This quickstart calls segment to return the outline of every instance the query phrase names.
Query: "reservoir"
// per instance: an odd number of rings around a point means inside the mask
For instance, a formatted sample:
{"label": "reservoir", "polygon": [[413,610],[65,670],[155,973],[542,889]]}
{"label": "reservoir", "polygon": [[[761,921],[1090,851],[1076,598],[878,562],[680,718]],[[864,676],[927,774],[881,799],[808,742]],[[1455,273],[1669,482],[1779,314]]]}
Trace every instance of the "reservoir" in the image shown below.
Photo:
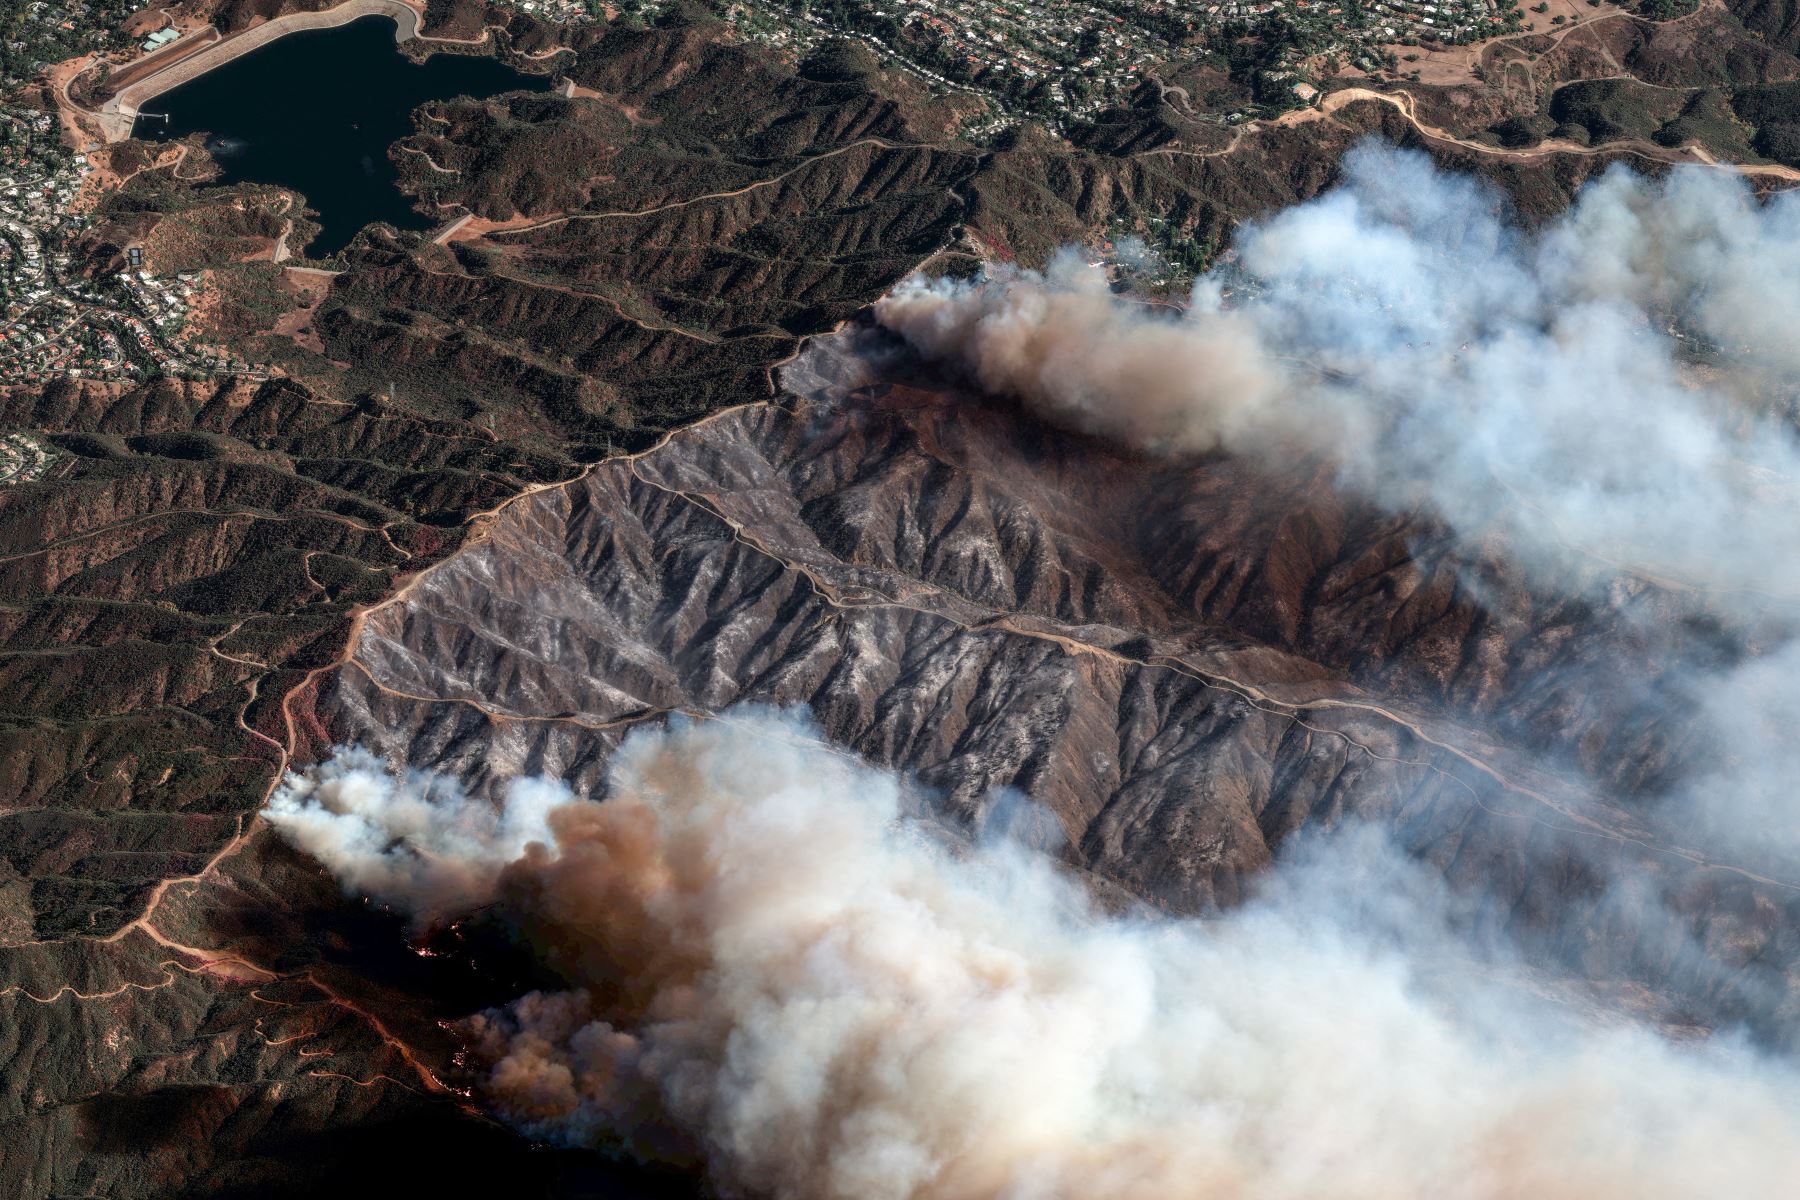
{"label": "reservoir", "polygon": [[255,181],[295,188],[318,214],[321,233],[310,245],[291,250],[322,258],[338,252],[367,224],[381,220],[402,229],[424,231],[446,218],[421,214],[398,188],[398,171],[387,155],[392,144],[414,132],[409,115],[421,103],[464,96],[483,98],[514,90],[549,91],[550,78],[523,74],[489,58],[437,53],[419,65],[398,53],[393,20],[372,15],[337,28],[295,31],[145,103],[147,113],[169,114],[169,121],[139,118],[134,135],[160,141],[177,140],[199,131],[222,168],[221,183]]}

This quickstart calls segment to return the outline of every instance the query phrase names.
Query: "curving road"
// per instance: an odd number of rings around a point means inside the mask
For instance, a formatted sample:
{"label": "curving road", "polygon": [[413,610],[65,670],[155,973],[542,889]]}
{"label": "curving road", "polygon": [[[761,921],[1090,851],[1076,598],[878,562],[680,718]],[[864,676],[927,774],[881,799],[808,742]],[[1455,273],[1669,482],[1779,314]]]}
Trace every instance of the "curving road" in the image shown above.
{"label": "curving road", "polygon": [[[1403,90],[1390,93],[1352,86],[1326,95],[1316,107],[1291,111],[1267,123],[1271,127],[1290,126],[1328,117],[1353,103],[1372,100],[1394,107],[1425,138],[1494,157],[1529,160],[1552,154],[1596,155],[1626,154],[1672,165],[1706,165],[1732,170],[1749,177],[1767,177],[1800,184],[1800,170],[1776,164],[1742,164],[1721,162],[1701,145],[1691,143],[1671,148],[1638,139],[1621,139],[1596,145],[1585,145],[1564,139],[1548,138],[1528,148],[1513,149],[1491,146],[1426,123],[1416,115],[1412,95]],[[1227,153],[1237,145],[1233,144],[1218,153]]]}

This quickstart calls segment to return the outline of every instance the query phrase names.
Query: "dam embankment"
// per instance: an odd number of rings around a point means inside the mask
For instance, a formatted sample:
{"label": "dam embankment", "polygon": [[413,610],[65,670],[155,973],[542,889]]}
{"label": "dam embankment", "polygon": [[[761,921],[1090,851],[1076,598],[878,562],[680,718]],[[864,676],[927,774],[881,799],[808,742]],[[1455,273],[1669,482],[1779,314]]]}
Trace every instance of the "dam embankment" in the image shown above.
{"label": "dam embankment", "polygon": [[395,21],[395,43],[404,43],[420,36],[421,10],[402,0],[348,0],[344,3],[322,11],[286,14],[213,42],[194,52],[175,54],[166,66],[124,86],[104,104],[98,114],[106,141],[115,142],[130,138],[141,108],[150,100],[294,32],[335,28],[369,16],[383,16]]}
{"label": "dam embankment", "polygon": [[[306,198],[305,224],[282,248],[327,258],[345,247],[360,229],[374,222],[423,234],[443,222],[446,215],[436,190],[456,181],[457,172],[402,144],[418,132],[412,115],[422,106],[467,97],[480,100],[515,91],[548,92],[554,84],[549,76],[523,72],[485,55],[435,54],[415,59],[395,43],[395,25],[385,16],[368,15],[336,27],[296,30],[159,95],[151,106],[160,120],[140,116],[135,136],[160,143],[201,137],[220,184],[255,183],[290,188]],[[402,164],[421,177],[402,187]],[[416,170],[419,160],[431,163],[429,172]]]}

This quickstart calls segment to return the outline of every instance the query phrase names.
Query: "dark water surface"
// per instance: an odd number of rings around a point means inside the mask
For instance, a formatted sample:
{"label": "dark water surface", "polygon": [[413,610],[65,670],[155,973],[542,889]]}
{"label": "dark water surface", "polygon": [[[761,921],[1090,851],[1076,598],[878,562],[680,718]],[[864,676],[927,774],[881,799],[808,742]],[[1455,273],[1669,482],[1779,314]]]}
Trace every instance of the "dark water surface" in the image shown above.
{"label": "dark water surface", "polygon": [[387,156],[390,145],[413,132],[409,114],[423,102],[465,96],[484,98],[511,90],[548,91],[552,82],[547,77],[525,75],[489,58],[439,54],[418,65],[398,53],[393,20],[373,15],[334,29],[294,32],[144,104],[147,112],[169,114],[169,120],[139,119],[136,135],[167,142],[201,131],[224,172],[220,182],[256,181],[295,188],[318,213],[321,234],[308,246],[291,245],[290,250],[324,258],[342,249],[365,224],[378,221],[421,232],[442,219],[418,213],[397,186],[398,172]]}

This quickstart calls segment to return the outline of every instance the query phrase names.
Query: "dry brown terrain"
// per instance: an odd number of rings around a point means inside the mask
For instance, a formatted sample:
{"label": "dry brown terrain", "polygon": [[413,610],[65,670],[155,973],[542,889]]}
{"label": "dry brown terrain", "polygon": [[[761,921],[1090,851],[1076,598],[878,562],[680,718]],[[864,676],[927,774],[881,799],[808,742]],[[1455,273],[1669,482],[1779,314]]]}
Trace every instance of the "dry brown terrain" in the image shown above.
{"label": "dry brown terrain", "polygon": [[[1228,458],[1187,465],[1138,462],[953,390],[900,363],[870,377],[860,353],[872,334],[815,343],[787,373],[795,398],[733,409],[674,434],[662,445],[504,507],[478,542],[414,579],[401,596],[365,614],[350,658],[295,713],[318,739],[362,741],[396,762],[436,766],[486,790],[517,774],[548,773],[583,791],[600,789],[609,753],[630,728],[677,713],[716,717],[743,703],[808,707],[831,741],[932,788],[954,819],[974,825],[998,788],[1030,795],[1060,820],[1068,860],[1110,886],[1175,912],[1205,911],[1241,898],[1287,836],[1320,822],[1369,817],[1469,888],[1492,889],[1514,913],[1509,932],[1540,949],[1546,971],[1633,989],[1649,1013],[1682,1022],[1729,1020],[1794,957],[1800,883],[1693,850],[1546,767],[1622,735],[1627,709],[1550,685],[1536,664],[1611,659],[1649,679],[1667,663],[1614,616],[1513,592],[1485,606],[1461,589],[1464,568],[1428,525],[1383,516],[1333,494],[1329,464],[1298,462],[1277,478]],[[1716,960],[1702,969],[1640,959],[1637,930],[1599,913],[1584,846],[1622,853],[1691,915]],[[1675,624],[1692,599],[1673,591],[1653,606]]]}
{"label": "dry brown terrain", "polygon": [[[445,240],[368,233],[333,276],[228,260],[272,257],[299,214],[292,195],[200,188],[206,157],[107,160],[115,198],[90,245],[99,270],[136,238],[172,270],[213,255],[245,285],[206,314],[287,376],[262,384],[50,385],[0,396],[0,415],[63,455],[54,477],[0,494],[5,796],[0,818],[0,1000],[8,1062],[0,1191],[19,1196],[309,1195],[347,1190],[580,1196],[692,1191],[588,1157],[529,1149],[456,1092],[455,1040],[440,1023],[546,982],[500,946],[412,948],[398,919],[344,900],[321,868],[273,840],[255,814],[284,771],[359,736],[410,762],[448,765],[482,787],[521,767],[593,782],[623,728],[750,699],[808,706],[840,744],[925,778],[967,820],[997,784],[1039,793],[1061,821],[1068,861],[1103,888],[1187,912],[1234,900],[1292,832],[1354,810],[1384,823],[1422,856],[1514,899],[1511,927],[1557,963],[1592,935],[1590,991],[1677,1025],[1730,1019],[1745,988],[1789,986],[1797,915],[1788,885],[1651,835],[1636,816],[1544,774],[1538,755],[1627,727],[1605,706],[1572,721],[1566,696],[1518,706],[1522,678],[1569,643],[1577,615],[1520,601],[1532,619],[1500,629],[1467,594],[1433,529],[1336,500],[1320,463],[1274,481],[1230,462],[1149,465],[1045,430],[916,372],[852,383],[846,359],[810,358],[775,395],[782,366],[922,263],[1038,262],[1057,245],[1165,217],[1196,245],[1331,185],[1344,149],[1375,133],[1492,180],[1539,220],[1611,162],[1691,162],[1699,153],[1639,139],[1505,148],[1478,136],[1513,102],[1532,105],[1604,53],[1660,86],[1698,87],[1723,40],[1616,17],[1541,51],[1517,97],[1338,91],[1317,110],[1232,131],[1130,115],[1067,141],[1030,128],[984,146],[957,137],[970,109],[848,50],[793,64],[736,43],[702,20],[566,31],[572,94],[434,107],[398,155],[421,204],[473,218]],[[1633,844],[1648,876],[1680,893],[1710,958],[1687,974],[1585,908],[1583,843]],[[431,7],[427,28],[450,39],[548,57],[551,33],[519,17],[502,39],[466,4]],[[192,9],[236,31],[298,7],[283,0],[210,0]],[[1574,638],[1587,654],[1656,670],[1603,624]],[[1767,46],[1746,73],[1780,77],[1786,52]]]}

